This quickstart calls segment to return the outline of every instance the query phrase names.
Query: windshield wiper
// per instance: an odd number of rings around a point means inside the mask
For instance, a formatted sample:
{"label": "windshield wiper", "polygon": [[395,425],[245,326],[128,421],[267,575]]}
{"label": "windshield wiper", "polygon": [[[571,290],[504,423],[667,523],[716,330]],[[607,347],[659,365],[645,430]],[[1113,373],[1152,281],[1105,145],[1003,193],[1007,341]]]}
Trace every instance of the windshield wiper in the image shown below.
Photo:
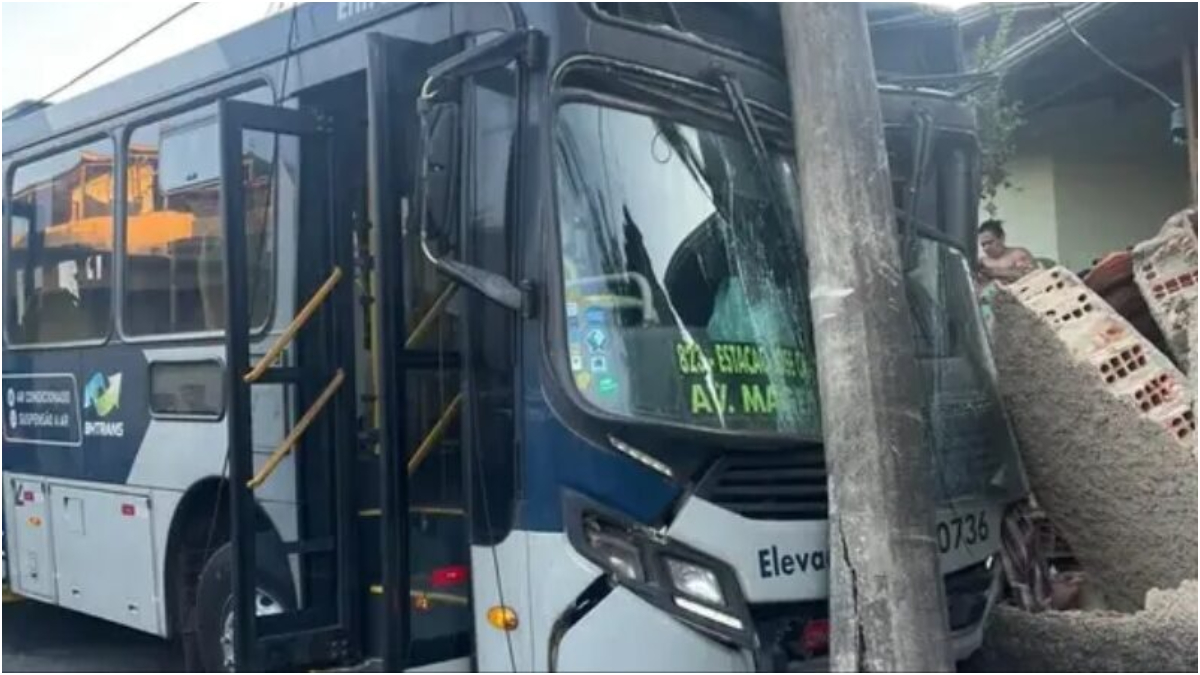
{"label": "windshield wiper", "polygon": [[760,181],[769,195],[772,209],[781,227],[786,227],[791,224],[782,209],[784,202],[784,193],[773,176],[770,165],[768,152],[760,130],[739,82],[732,74],[720,73],[718,77],[732,113],[750,149]]}

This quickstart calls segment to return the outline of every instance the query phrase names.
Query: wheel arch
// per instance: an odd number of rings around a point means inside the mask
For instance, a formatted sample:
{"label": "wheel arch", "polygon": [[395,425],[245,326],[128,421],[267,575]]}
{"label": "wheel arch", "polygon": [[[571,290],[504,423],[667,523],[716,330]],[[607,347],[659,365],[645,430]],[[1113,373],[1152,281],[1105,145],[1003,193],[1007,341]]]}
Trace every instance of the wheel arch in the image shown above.
{"label": "wheel arch", "polygon": [[[218,476],[208,476],[195,482],[187,489],[178,503],[171,517],[164,560],[164,597],[166,604],[167,638],[175,638],[185,629],[186,616],[181,610],[191,606],[197,583],[206,562],[230,538],[229,491],[229,479]],[[259,503],[255,502],[255,519],[258,536],[259,566],[286,571],[286,578],[292,578],[284,543],[276,525]]]}

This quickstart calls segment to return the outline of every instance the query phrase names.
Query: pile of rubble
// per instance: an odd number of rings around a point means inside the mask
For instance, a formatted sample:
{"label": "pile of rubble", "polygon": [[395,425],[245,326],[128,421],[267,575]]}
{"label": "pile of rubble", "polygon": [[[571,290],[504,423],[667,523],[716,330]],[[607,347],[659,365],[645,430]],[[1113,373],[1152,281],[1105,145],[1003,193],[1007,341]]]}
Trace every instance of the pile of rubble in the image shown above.
{"label": "pile of rubble", "polygon": [[993,344],[1002,393],[1015,429],[1033,494],[1056,528],[1065,535],[1088,577],[1101,591],[1109,611],[1028,612],[1002,607],[989,630],[986,649],[1013,668],[1040,670],[1197,670],[1197,466],[1195,413],[1197,248],[1194,211],[1169,220],[1158,237],[1134,248],[1133,276],[1174,360],[1155,346],[1076,276],[1062,267],[1039,271],[1002,290],[994,304],[996,332]]}

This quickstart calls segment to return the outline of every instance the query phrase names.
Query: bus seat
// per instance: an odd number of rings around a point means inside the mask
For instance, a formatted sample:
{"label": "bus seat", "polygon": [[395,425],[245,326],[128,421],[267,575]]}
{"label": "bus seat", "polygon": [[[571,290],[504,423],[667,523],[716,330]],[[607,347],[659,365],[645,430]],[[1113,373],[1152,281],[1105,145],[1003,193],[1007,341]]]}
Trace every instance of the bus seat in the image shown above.
{"label": "bus seat", "polygon": [[75,295],[63,288],[37,290],[32,298],[23,323],[26,340],[30,342],[67,342],[91,337],[88,317],[81,308]]}

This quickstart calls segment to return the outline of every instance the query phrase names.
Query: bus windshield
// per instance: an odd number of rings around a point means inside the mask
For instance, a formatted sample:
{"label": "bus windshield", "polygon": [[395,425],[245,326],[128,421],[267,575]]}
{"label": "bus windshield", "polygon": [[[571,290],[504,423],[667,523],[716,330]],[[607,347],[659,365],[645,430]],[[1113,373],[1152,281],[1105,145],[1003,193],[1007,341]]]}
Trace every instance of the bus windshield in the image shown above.
{"label": "bus windshield", "polygon": [[776,204],[761,181],[749,146],[738,135],[700,128],[659,116],[585,103],[568,103],[559,108],[555,131],[556,182],[563,276],[566,351],[574,384],[584,399],[607,414],[712,429],[773,433],[819,441],[820,425],[814,350],[808,308],[803,249],[794,226],[792,161],[784,154],[772,154],[769,167],[790,203]]}

